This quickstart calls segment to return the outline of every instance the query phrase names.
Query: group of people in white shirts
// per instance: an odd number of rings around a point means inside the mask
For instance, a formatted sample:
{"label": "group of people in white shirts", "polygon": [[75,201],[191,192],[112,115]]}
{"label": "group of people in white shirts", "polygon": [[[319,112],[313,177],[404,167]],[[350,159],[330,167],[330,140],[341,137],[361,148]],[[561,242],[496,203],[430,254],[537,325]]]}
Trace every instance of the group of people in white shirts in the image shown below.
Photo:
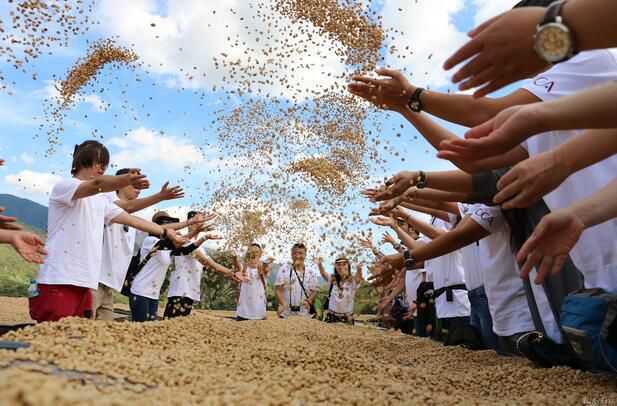
{"label": "group of people in white shirts", "polygon": [[[157,319],[161,292],[170,267],[167,301],[163,316],[169,318],[190,315],[194,303],[201,301],[202,270],[207,267],[221,273],[239,285],[236,320],[258,320],[266,318],[267,302],[267,281],[273,265],[273,258],[263,258],[263,249],[257,242],[248,246],[243,261],[235,258],[232,270],[216,262],[208,255],[203,246],[206,240],[222,238],[210,232],[215,215],[191,211],[184,222],[160,210],[148,221],[130,214],[163,201],[183,197],[183,189],[165,184],[157,194],[140,198],[140,191],[150,186],[146,176],[136,169],[121,169],[113,176],[104,176],[109,160],[109,151],[98,141],[86,141],[75,147],[72,166],[72,178],[60,181],[52,189],[49,204],[48,239],[46,245],[46,256],[39,269],[35,286],[29,299],[31,317],[37,321],[54,321],[70,316],[109,320],[114,318],[114,291],[128,295],[132,321],[143,322]],[[360,268],[354,278],[347,258],[338,258],[334,278],[327,274],[322,264],[305,266],[306,246],[297,243],[292,249],[292,261],[279,270],[275,284],[280,316],[311,315],[320,282],[319,273],[330,285],[332,316],[352,320],[353,298],[362,273]],[[178,233],[182,229],[188,229],[184,234]]]}
{"label": "group of people in white shirts", "polygon": [[[617,326],[604,311],[597,318],[608,317],[601,334],[575,320],[577,311],[581,315],[597,310],[581,303],[614,303],[617,290],[617,222],[615,218],[587,227],[570,242],[556,235],[554,247],[543,241],[545,252],[561,252],[559,245],[568,246],[569,255],[545,255],[525,249],[545,217],[558,221],[551,213],[562,213],[564,209],[586,199],[611,184],[617,172],[617,156],[609,154],[592,164],[577,161],[572,167],[564,160],[567,176],[555,170],[559,152],[585,136],[585,130],[555,130],[535,135],[505,153],[480,159],[461,155],[462,145],[472,149],[475,140],[462,140],[432,119],[429,114],[460,125],[479,128],[489,119],[516,106],[547,103],[617,81],[617,54],[614,49],[599,49],[579,53],[546,69],[512,92],[497,98],[475,98],[471,95],[438,93],[414,86],[398,71],[386,69],[378,71],[382,78],[358,75],[348,87],[352,93],[385,108],[399,112],[433,145],[461,169],[441,172],[407,171],[399,173],[382,185],[365,191],[366,196],[381,205],[372,212],[374,223],[392,228],[401,240],[400,252],[393,255],[377,254],[378,258],[371,270],[377,285],[383,286],[385,303],[392,300],[391,292],[399,292],[405,274],[421,274],[432,283],[438,329],[450,335],[457,329],[472,325],[481,334],[483,348],[492,348],[502,353],[524,355],[543,365],[579,365],[617,372]],[[431,225],[410,216],[409,210],[431,215]],[[529,196],[534,188],[547,192],[534,200],[519,191],[526,188]],[[399,225],[399,219],[424,235],[416,240],[408,229]],[[415,291],[419,283],[417,278],[408,278],[408,290]],[[598,143],[611,141],[607,135],[598,135]],[[579,161],[585,161],[585,151],[579,151]],[[558,11],[560,4],[556,4],[546,13]],[[522,181],[527,172],[537,175]],[[419,309],[410,303],[416,316]]]}

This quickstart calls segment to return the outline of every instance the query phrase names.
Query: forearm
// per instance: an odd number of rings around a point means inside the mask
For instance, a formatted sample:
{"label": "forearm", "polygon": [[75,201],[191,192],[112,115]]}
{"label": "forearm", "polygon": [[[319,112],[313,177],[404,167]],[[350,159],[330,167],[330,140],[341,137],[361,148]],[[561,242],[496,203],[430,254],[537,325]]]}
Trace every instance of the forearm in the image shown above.
{"label": "forearm", "polygon": [[571,174],[612,156],[617,152],[617,129],[603,129],[587,130],[578,136],[561,145],[552,152],[556,161],[562,163]]}
{"label": "forearm", "polygon": [[417,129],[420,133],[435,149],[439,149],[441,142],[446,140],[457,139],[458,137],[450,131],[434,122],[427,114],[421,112],[419,113],[414,112],[409,109],[404,109],[401,114]]}
{"label": "forearm", "polygon": [[423,261],[439,257],[443,255],[448,254],[479,240],[485,237],[488,233],[469,218],[465,218],[463,222],[453,230],[445,233],[419,248],[411,252],[416,261]]}
{"label": "forearm", "polygon": [[574,213],[582,221],[586,228],[602,223],[617,217],[617,178],[606,186],[593,194],[588,198],[575,203],[569,207],[565,209]]}
{"label": "forearm", "polygon": [[154,223],[135,216],[133,216],[127,213],[123,213],[113,219],[112,222],[115,223],[123,224],[141,231],[143,231],[149,234],[158,236],[163,235],[164,229],[163,227]]}
{"label": "forearm", "polygon": [[459,192],[468,193],[473,191],[472,182],[472,176],[465,172],[458,170],[453,171],[446,171],[426,172],[426,183],[425,187],[434,189],[443,190],[451,192]]}
{"label": "forearm", "polygon": [[286,305],[287,303],[284,297],[284,293],[283,288],[282,286],[276,286],[275,289],[275,294],[277,301],[278,304],[281,305]]}
{"label": "forearm", "polygon": [[487,98],[475,98],[470,95],[442,93],[430,91],[424,91],[421,96],[421,100],[425,111],[435,116],[450,122],[462,125],[468,127],[473,127],[485,122],[492,118],[501,111],[502,107],[495,99]]}
{"label": "forearm", "polygon": [[325,269],[322,263],[318,263],[318,268],[322,278],[328,282],[329,276],[325,270]]}
{"label": "forearm", "polygon": [[412,216],[406,216],[406,221],[416,230],[432,239],[437,237],[445,232],[434,227],[433,226],[415,218]]}
{"label": "forearm", "polygon": [[461,215],[459,210],[457,204],[450,201],[440,201],[427,199],[423,199],[418,197],[415,197],[408,203],[417,204],[424,207],[442,211],[457,215]]}
{"label": "forearm", "polygon": [[0,243],[5,244],[11,244],[12,242],[12,232],[7,230],[4,230],[0,229]]}
{"label": "forearm", "polygon": [[617,3],[613,0],[572,0],[565,3],[562,9],[562,17],[565,22],[573,32],[576,39],[577,50],[581,51],[594,49],[609,48],[617,46],[617,30],[614,29],[614,18],[617,13]]}
{"label": "forearm", "polygon": [[[409,209],[427,214],[441,219],[449,223],[449,216],[447,212],[426,207],[415,203],[410,203],[406,202],[400,205]],[[417,221],[413,216],[408,216],[407,218]]]}
{"label": "forearm", "polygon": [[524,108],[530,109],[529,114],[533,119],[533,129],[535,134],[554,130],[587,129],[604,129],[617,127],[617,84],[617,80],[602,85],[547,102],[537,103]]}
{"label": "forearm", "polygon": [[218,263],[211,258],[198,251],[195,251],[194,257],[203,265],[208,267],[212,269],[217,272],[225,274],[227,276],[233,275],[233,271],[226,267]]}
{"label": "forearm", "polygon": [[[171,223],[170,223],[163,225],[164,228],[168,228],[176,231],[185,228],[189,225],[188,221],[181,221],[183,222]],[[200,231],[194,231],[191,233],[189,233],[190,237],[188,238],[191,238],[198,234],[199,234]]]}
{"label": "forearm", "polygon": [[142,210],[146,208],[157,204],[163,201],[159,193],[147,197],[131,200],[120,200],[116,201],[116,204],[127,212],[132,213]]}
{"label": "forearm", "polygon": [[470,193],[452,192],[438,190],[427,188],[422,188],[424,189],[419,189],[415,192],[411,201],[416,198],[420,199],[423,201],[452,202],[464,202],[470,197]]}
{"label": "forearm", "polygon": [[409,249],[414,249],[418,247],[424,243],[419,242],[413,238],[401,228],[397,225],[391,228],[393,228],[403,245]]}

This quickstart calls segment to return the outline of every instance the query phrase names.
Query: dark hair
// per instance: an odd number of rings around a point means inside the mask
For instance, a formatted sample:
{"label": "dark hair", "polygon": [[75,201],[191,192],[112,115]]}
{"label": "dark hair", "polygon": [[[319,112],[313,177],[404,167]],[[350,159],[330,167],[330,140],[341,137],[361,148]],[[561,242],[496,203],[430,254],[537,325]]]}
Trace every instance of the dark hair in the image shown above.
{"label": "dark hair", "polygon": [[107,149],[104,145],[97,141],[89,140],[77,145],[76,144],[73,154],[73,158],[71,170],[71,174],[74,175],[82,169],[85,168],[89,168],[97,164],[107,167],[109,165],[110,157],[109,151]]}
{"label": "dark hair", "polygon": [[256,243],[251,243],[249,247],[256,247],[260,249],[261,251],[262,249],[262,248],[260,244]]}
{"label": "dark hair", "polygon": [[347,262],[347,266],[349,274],[351,275],[351,265],[348,259],[344,257],[340,257],[335,260],[334,272],[334,276],[336,281],[337,287],[340,289],[338,290],[342,289],[341,285],[342,279],[338,272],[336,270],[336,263],[340,261],[344,260]]}
{"label": "dark hair", "polygon": [[200,213],[197,211],[192,210],[187,213],[187,219],[190,219],[194,217]]}
{"label": "dark hair", "polygon": [[529,7],[547,7],[551,4],[557,0],[522,0],[513,7],[514,8]]}
{"label": "dark hair", "polygon": [[297,248],[298,249],[302,249],[306,251],[306,246],[302,243],[296,243],[292,246],[292,250]]}

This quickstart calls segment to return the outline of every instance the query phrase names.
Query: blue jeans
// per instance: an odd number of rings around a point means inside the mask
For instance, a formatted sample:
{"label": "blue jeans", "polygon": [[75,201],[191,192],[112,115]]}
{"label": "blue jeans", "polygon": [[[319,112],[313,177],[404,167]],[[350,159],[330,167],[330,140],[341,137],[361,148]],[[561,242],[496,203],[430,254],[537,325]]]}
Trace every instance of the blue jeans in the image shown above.
{"label": "blue jeans", "polygon": [[497,350],[497,337],[493,331],[492,318],[489,310],[488,301],[485,293],[484,286],[479,287],[468,291],[468,297],[471,305],[470,320],[470,324],[479,331],[484,345],[489,349]]}
{"label": "blue jeans", "polygon": [[129,302],[131,313],[132,321],[139,322],[149,321],[156,320],[158,308],[159,301],[154,299],[149,298],[137,295],[131,293],[129,297]]}

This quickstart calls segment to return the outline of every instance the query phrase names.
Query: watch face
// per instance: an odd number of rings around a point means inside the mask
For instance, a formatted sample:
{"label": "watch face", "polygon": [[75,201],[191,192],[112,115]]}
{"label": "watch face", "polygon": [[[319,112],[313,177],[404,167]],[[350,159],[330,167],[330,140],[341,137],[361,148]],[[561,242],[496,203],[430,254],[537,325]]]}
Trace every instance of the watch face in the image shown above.
{"label": "watch face", "polygon": [[562,61],[570,55],[573,47],[570,33],[568,29],[565,25],[558,23],[550,23],[541,27],[539,31],[537,32],[535,40],[535,48],[540,57],[547,61],[552,63]]}

